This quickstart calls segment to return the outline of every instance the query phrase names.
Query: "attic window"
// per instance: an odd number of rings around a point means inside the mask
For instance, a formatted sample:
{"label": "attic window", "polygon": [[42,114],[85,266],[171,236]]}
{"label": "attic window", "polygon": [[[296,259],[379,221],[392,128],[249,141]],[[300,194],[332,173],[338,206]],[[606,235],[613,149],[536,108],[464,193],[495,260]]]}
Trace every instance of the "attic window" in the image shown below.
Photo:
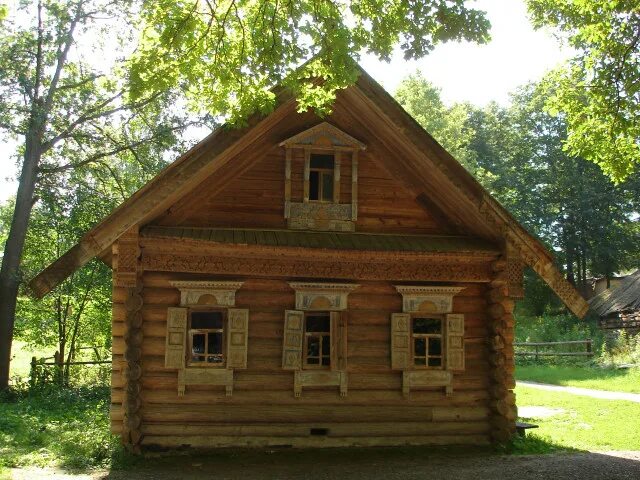
{"label": "attic window", "polygon": [[333,154],[311,154],[310,159],[309,192],[309,201],[332,202],[334,198],[334,177],[335,159]]}

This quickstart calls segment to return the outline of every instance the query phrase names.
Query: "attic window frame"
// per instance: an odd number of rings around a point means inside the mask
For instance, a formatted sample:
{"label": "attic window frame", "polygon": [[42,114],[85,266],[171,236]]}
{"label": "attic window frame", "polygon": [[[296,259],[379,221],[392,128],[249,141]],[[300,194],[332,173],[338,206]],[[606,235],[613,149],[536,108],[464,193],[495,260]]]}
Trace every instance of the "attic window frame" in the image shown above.
{"label": "attic window frame", "polygon": [[[303,203],[340,204],[340,191],[341,177],[340,173],[341,167],[341,149],[337,147],[325,147],[319,148],[316,146],[308,148],[305,148],[303,186]],[[333,173],[332,178],[333,186],[331,199],[322,199],[322,183],[321,178],[323,172],[327,172],[331,169],[315,168],[311,167],[312,155],[333,155]],[[319,177],[319,189],[318,194],[319,198],[314,200],[310,199],[310,179],[312,170],[320,172]]]}

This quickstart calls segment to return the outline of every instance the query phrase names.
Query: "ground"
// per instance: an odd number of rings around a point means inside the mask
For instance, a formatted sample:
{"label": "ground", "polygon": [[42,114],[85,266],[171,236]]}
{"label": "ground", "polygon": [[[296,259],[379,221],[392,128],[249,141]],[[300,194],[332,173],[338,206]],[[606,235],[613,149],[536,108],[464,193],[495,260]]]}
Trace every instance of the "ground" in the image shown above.
{"label": "ground", "polygon": [[53,479],[94,480],[170,480],[178,478],[187,480],[216,479],[249,479],[256,480],[281,478],[294,479],[360,479],[377,480],[443,478],[454,480],[476,480],[493,479],[510,480],[558,478],[588,480],[637,480],[640,476],[640,452],[593,453],[511,456],[490,454],[486,452],[469,453],[458,450],[434,452],[427,448],[378,449],[308,451],[238,452],[225,452],[202,457],[177,457],[153,459],[126,471],[96,472],[90,475],[70,476],[51,470],[23,470],[15,473],[13,478],[23,480]]}

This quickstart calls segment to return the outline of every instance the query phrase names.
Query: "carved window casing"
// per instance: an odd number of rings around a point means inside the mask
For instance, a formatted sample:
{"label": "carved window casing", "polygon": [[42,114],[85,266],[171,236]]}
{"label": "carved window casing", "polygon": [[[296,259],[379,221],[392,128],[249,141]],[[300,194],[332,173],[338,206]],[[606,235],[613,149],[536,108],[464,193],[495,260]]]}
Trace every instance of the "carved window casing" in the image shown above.
{"label": "carved window casing", "polygon": [[165,368],[178,369],[178,395],[183,396],[187,385],[224,385],[227,395],[233,395],[233,369],[247,369],[248,329],[249,310],[235,308],[235,292],[242,286],[242,282],[181,281],[172,283],[181,293],[180,307],[168,308],[165,356]]}
{"label": "carved window casing", "polygon": [[[289,228],[301,230],[354,231],[358,208],[358,152],[365,149],[365,145],[328,123],[324,122],[279,143],[285,150],[285,215]],[[302,189],[303,193],[302,201],[294,201],[291,196],[292,188],[292,157],[296,151],[304,153],[303,181]],[[341,176],[344,158],[351,158],[351,202],[341,204]]]}
{"label": "carved window casing", "polygon": [[283,369],[294,371],[294,395],[300,398],[303,387],[339,387],[340,396],[346,396],[348,380],[347,375],[347,299],[349,292],[359,286],[351,284],[289,283],[295,291],[296,310],[289,310],[285,312],[283,344]]}
{"label": "carved window casing", "polygon": [[459,287],[415,286],[396,286],[397,291],[403,296],[403,312],[391,314],[391,369],[403,371],[403,395],[408,396],[411,388],[422,387],[444,387],[447,395],[452,395],[452,372],[464,370],[464,315],[452,313],[453,297],[464,289]]}

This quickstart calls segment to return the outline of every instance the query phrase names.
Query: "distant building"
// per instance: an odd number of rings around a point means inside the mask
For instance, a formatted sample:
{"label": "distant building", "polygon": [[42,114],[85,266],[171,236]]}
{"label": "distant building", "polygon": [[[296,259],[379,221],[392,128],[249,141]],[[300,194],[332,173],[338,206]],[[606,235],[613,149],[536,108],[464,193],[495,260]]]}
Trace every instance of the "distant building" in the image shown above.
{"label": "distant building", "polygon": [[619,280],[619,285],[614,287],[612,282],[610,289],[606,289],[601,291],[589,301],[590,307],[600,318],[600,327],[606,329],[624,329],[636,331],[640,331],[640,270],[637,271]]}

